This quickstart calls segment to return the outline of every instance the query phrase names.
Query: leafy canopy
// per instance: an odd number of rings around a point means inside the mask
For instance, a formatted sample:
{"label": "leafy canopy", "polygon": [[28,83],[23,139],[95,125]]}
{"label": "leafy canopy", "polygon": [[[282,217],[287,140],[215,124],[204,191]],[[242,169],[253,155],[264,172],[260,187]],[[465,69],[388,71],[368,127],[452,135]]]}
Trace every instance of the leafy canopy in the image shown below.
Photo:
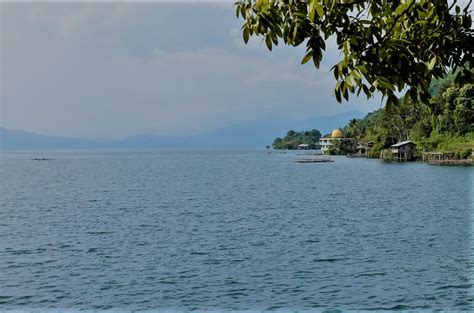
{"label": "leafy canopy", "polygon": [[262,36],[269,50],[282,39],[285,44],[296,46],[305,43],[308,51],[301,61],[302,65],[311,60],[318,69],[326,46],[325,41],[334,35],[343,58],[331,69],[337,82],[335,88],[335,97],[340,103],[343,98],[349,100],[349,93],[365,93],[369,99],[378,90],[387,100],[387,107],[398,103],[396,92],[405,92],[405,99],[420,100],[427,103],[430,98],[429,88],[432,79],[441,77],[451,70],[456,72],[456,83],[460,84],[474,80],[469,64],[473,64],[474,33],[471,28],[472,22],[470,7],[472,0],[463,8],[454,1],[428,0],[389,1],[385,0],[364,1],[356,0],[242,0],[235,3],[237,17],[241,16],[246,20],[242,27],[243,37],[246,44],[252,35]]}
{"label": "leafy canopy", "polygon": [[297,149],[299,144],[308,144],[310,149],[314,149],[319,147],[319,140],[321,136],[321,132],[315,129],[311,129],[313,130],[297,132],[293,130],[288,131],[285,137],[281,138],[277,137],[274,141],[272,145],[275,149],[288,149],[290,150]]}
{"label": "leafy canopy", "polygon": [[434,90],[434,95],[430,101],[430,105],[426,105],[420,102],[409,101],[401,103],[390,111],[384,108],[368,114],[364,119],[352,119],[342,130],[346,136],[354,138],[358,141],[366,142],[371,141],[374,145],[371,151],[372,156],[378,157],[381,150],[389,147],[394,143],[406,140],[412,140],[416,142],[421,150],[429,150],[460,151],[474,148],[474,84],[466,84],[462,86],[451,86]]}

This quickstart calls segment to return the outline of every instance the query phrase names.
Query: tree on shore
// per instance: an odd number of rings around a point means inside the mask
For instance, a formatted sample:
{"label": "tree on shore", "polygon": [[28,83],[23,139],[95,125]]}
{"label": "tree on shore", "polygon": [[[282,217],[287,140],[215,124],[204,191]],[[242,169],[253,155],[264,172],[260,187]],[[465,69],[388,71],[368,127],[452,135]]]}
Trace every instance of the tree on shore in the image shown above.
{"label": "tree on shore", "polygon": [[460,85],[474,80],[471,68],[473,63],[474,35],[470,8],[471,0],[462,8],[457,1],[427,0],[390,1],[384,0],[366,1],[354,0],[242,0],[235,3],[237,17],[241,16],[245,21],[242,27],[243,40],[247,43],[251,35],[261,36],[270,50],[282,40],[286,45],[297,46],[306,43],[306,54],[302,59],[302,64],[312,60],[315,66],[319,68],[328,37],[335,37],[339,49],[342,53],[342,59],[332,67],[336,83],[334,92],[337,100],[349,99],[349,93],[364,93],[368,98],[378,91],[387,99],[387,109],[399,102],[396,93],[405,92],[405,99],[428,104],[431,97],[429,88],[433,78],[442,78],[449,70],[457,74],[453,81]]}
{"label": "tree on shore", "polygon": [[308,148],[314,149],[319,147],[319,140],[321,137],[321,133],[315,129],[311,129],[313,130],[297,132],[293,130],[288,131],[284,138],[277,137],[272,144],[273,148],[278,149],[288,149],[290,150],[297,149],[299,144],[308,144]]}

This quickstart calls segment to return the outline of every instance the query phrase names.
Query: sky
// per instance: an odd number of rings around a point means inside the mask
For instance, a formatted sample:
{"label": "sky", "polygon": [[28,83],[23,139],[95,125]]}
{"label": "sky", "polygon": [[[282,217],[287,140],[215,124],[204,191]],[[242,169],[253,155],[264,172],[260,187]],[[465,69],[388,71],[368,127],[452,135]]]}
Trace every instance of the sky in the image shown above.
{"label": "sky", "polygon": [[232,3],[89,3],[0,3],[0,126],[51,135],[110,139],[145,133],[176,136],[198,134],[247,121],[278,117],[299,118],[326,116],[352,111],[368,112],[381,107],[380,97],[368,101],[364,95],[339,105],[333,95],[335,81],[330,69],[340,56],[334,43],[330,40],[319,71],[310,63],[300,65],[306,47],[285,47],[282,43],[269,52],[260,38],[254,38],[245,46],[240,30],[243,21],[236,18]]}

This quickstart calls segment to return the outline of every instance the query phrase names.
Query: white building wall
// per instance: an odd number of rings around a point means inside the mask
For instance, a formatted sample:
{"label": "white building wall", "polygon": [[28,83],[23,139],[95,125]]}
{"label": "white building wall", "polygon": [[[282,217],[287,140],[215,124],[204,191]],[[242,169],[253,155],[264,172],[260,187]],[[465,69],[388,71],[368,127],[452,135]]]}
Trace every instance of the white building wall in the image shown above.
{"label": "white building wall", "polygon": [[333,138],[321,138],[319,141],[320,147],[321,145],[321,150],[323,153],[329,150],[332,145]]}

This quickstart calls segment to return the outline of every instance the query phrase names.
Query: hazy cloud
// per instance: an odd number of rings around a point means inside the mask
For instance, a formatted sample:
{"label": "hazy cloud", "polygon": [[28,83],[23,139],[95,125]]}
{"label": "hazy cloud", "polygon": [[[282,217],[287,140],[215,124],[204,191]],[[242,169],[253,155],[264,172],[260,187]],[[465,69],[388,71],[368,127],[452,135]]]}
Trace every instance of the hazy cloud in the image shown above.
{"label": "hazy cloud", "polygon": [[294,48],[279,46],[270,54],[259,39],[253,39],[249,45],[243,45],[240,32],[241,21],[236,19],[231,3],[208,4],[135,3],[15,4],[1,3],[1,10],[1,126],[52,134],[88,137],[115,137],[146,132],[161,134],[178,134],[202,132],[242,121],[277,116],[320,116],[355,110],[368,111],[380,106],[378,101],[368,102],[362,97],[345,104],[337,104],[332,95],[334,81],[328,69],[337,58],[334,43],[328,42],[328,53],[321,70],[317,71],[309,64],[301,66],[299,62],[304,53],[304,47]]}

